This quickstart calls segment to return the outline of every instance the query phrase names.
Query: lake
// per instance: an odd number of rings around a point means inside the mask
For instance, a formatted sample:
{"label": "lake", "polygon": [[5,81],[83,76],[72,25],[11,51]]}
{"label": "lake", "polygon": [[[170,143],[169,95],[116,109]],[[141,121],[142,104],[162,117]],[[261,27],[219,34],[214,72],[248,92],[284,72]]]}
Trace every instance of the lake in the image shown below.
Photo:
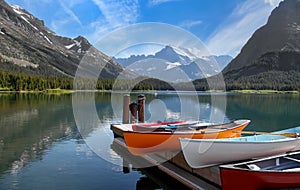
{"label": "lake", "polygon": [[[178,189],[185,188],[161,173],[155,168],[139,169],[123,167],[123,159],[112,149],[113,135],[109,128],[111,123],[120,123],[122,119],[122,93],[76,93],[72,98],[72,94],[60,95],[50,95],[38,94],[0,94],[0,189],[15,190],[20,189],[25,190],[41,189],[45,190],[52,189],[146,189]],[[146,121],[196,119],[203,121],[225,122],[236,119],[251,119],[251,123],[245,130],[264,131],[273,131],[300,125],[300,96],[289,94],[252,94],[218,93],[214,94],[206,93],[187,93],[160,92],[156,93],[145,93],[146,99]],[[133,102],[137,99],[138,93],[130,95]]]}

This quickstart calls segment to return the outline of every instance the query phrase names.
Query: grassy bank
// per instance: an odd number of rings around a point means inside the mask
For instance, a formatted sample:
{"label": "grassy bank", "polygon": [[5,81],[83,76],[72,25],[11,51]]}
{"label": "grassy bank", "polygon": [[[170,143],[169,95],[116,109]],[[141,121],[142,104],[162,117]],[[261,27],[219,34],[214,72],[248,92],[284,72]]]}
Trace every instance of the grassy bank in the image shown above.
{"label": "grassy bank", "polygon": [[230,92],[242,93],[255,94],[300,94],[300,92],[298,91],[286,91],[270,90],[234,90]]}
{"label": "grassy bank", "polygon": [[12,90],[8,88],[0,88],[0,92],[8,92]]}

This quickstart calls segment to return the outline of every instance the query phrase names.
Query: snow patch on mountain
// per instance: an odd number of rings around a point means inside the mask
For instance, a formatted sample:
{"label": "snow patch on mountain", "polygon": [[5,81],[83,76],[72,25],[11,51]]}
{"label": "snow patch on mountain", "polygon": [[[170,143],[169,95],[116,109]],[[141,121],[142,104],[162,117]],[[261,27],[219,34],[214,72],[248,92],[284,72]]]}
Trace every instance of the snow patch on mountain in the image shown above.
{"label": "snow patch on mountain", "polygon": [[53,43],[46,35],[45,36],[43,32],[40,32],[40,35],[46,39],[46,42],[47,40],[50,44],[54,44]]}
{"label": "snow patch on mountain", "polygon": [[191,61],[192,61],[200,57],[201,55],[201,53],[198,49],[194,48],[179,48],[181,49],[177,48],[174,48],[174,50],[177,54],[182,55],[189,58],[190,60]]}
{"label": "snow patch on mountain", "polygon": [[[21,18],[26,22],[33,28],[38,31],[38,28],[31,23],[27,18],[32,19],[32,16],[24,12],[22,8],[20,6],[16,5],[11,5],[12,8],[14,12],[18,14],[18,16],[19,14]],[[23,17],[25,16],[28,18]]]}
{"label": "snow patch on mountain", "polygon": [[53,44],[51,40],[46,36],[44,34],[44,38],[51,44]]}
{"label": "snow patch on mountain", "polygon": [[74,43],[66,46],[64,46],[68,49],[70,49],[77,44]]}
{"label": "snow patch on mountain", "polygon": [[181,65],[179,62],[171,63],[173,62],[166,62],[167,66],[168,67],[164,70],[169,70],[177,67]]}
{"label": "snow patch on mountain", "polygon": [[19,15],[25,15],[30,18],[32,17],[28,14],[24,12],[23,12],[21,7],[17,5],[12,5],[10,6],[14,9],[12,10]]}
{"label": "snow patch on mountain", "polygon": [[70,49],[74,48],[79,53],[84,53],[82,50],[82,41],[73,40],[73,43],[70,44],[65,46],[65,48]]}
{"label": "snow patch on mountain", "polygon": [[32,24],[23,16],[20,17],[25,21],[33,28],[38,31],[38,28],[36,27]]}
{"label": "snow patch on mountain", "polygon": [[81,47],[81,42],[77,41],[78,40],[74,40],[74,41],[76,45],[76,46]]}

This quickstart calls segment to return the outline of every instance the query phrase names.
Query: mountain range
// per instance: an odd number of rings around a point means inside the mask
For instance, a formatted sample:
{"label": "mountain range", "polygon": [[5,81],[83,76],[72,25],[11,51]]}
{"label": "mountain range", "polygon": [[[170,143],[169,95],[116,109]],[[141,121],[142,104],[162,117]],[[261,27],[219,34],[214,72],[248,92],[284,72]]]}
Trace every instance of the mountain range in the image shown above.
{"label": "mountain range", "polygon": [[9,5],[4,1],[0,0],[0,69],[8,71],[33,75],[47,76],[74,77],[81,60],[92,48],[94,56],[98,58],[103,66],[105,65],[99,76],[101,78],[116,78],[120,72],[127,73],[129,77],[133,78],[136,76],[132,72],[128,72],[120,65],[112,60],[111,58],[97,50],[88,41],[88,40],[81,36],[72,39],[56,35],[55,33],[45,26],[43,21],[37,18],[19,6]]}
{"label": "mountain range", "polygon": [[128,58],[111,58],[97,50],[82,35],[73,39],[59,36],[45,26],[44,22],[20,7],[8,5],[4,0],[0,0],[0,70],[30,75],[68,77],[74,77],[83,58],[90,54],[92,58],[91,69],[98,65],[104,66],[98,78],[117,78],[121,72],[122,77],[132,79],[137,78],[155,78],[171,82],[187,82],[192,81],[197,85],[202,85],[205,77],[220,76],[221,69],[225,80],[228,90],[239,89],[265,89],[288,90],[300,90],[300,0],[284,0],[272,12],[266,24],[257,30],[234,59],[228,56],[196,56],[187,49],[168,46],[164,47],[153,55],[133,55]]}
{"label": "mountain range", "polygon": [[144,76],[160,79],[169,82],[186,82],[201,78],[204,78],[215,75],[221,72],[224,67],[232,60],[232,57],[227,55],[217,56],[197,56],[192,53],[188,49],[169,46],[166,46],[157,52],[153,55],[132,55],[127,58],[114,58],[114,60],[130,70]]}

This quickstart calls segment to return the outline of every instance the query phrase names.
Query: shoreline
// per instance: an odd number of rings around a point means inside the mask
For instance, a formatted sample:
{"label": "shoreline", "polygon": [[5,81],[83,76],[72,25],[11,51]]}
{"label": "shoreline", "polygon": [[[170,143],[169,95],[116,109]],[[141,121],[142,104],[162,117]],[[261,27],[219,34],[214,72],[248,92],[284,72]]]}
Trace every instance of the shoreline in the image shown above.
{"label": "shoreline", "polygon": [[[35,93],[54,94],[70,94],[78,92],[98,92],[105,93],[112,92],[112,90],[75,90],[55,89],[49,89],[41,91],[10,91],[10,89],[5,88],[1,89],[0,87],[0,92],[1,94],[10,93],[19,93],[23,94],[30,93]],[[231,93],[250,94],[300,94],[300,91],[288,91],[268,90],[230,90],[232,91],[227,91],[225,92]],[[214,91],[208,90],[210,91],[195,91],[198,92],[203,92],[212,93],[210,92],[217,93],[224,93],[224,91]],[[133,92],[159,92],[156,90],[146,90],[144,91],[130,91]],[[118,92],[126,92],[124,91],[115,91]]]}
{"label": "shoreline", "polygon": [[291,91],[287,91],[271,90],[233,90],[228,92],[231,92],[235,93],[248,94],[300,94],[300,91],[295,91],[297,90]]}
{"label": "shoreline", "polygon": [[[36,93],[47,94],[58,94],[56,95],[65,94],[72,94],[78,92],[91,92],[108,93],[113,91],[111,90],[76,90],[56,89],[50,89],[39,91],[38,90],[34,91],[12,91],[9,89],[1,89],[0,87],[0,94],[18,93],[19,94],[32,94]],[[148,90],[142,91],[138,90],[136,91],[130,91],[133,92],[156,92],[156,90]],[[124,91],[115,91],[118,92],[126,92]]]}

